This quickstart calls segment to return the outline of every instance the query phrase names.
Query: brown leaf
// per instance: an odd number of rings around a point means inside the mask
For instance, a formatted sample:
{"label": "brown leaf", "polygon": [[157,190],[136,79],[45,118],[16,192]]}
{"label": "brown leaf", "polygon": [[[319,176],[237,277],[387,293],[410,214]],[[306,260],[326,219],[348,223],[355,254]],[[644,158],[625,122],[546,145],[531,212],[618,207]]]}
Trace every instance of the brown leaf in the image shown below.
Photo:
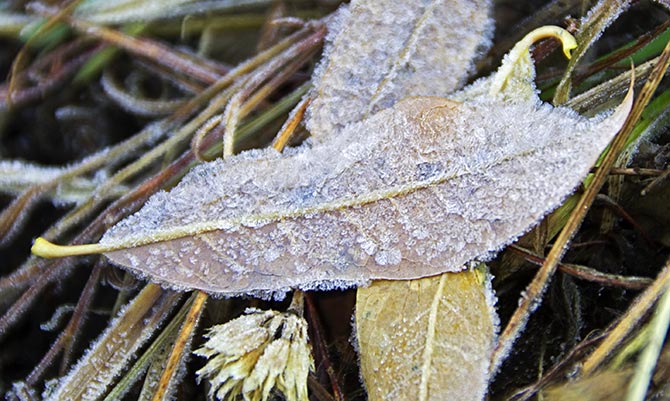
{"label": "brown leaf", "polygon": [[[282,158],[271,150],[250,152],[231,160],[211,162],[195,168],[173,191],[154,195],[142,210],[111,229],[100,242],[110,260],[144,276],[176,287],[201,289],[209,292],[224,293],[352,285],[374,279],[410,279],[461,269],[462,264],[475,258],[485,258],[522,234],[574,189],[623,122],[631,104],[628,100],[608,119],[585,120],[569,110],[538,106],[534,101],[511,104],[481,99],[470,103],[459,103],[437,98],[410,98],[344,130],[338,138],[325,145],[299,149]],[[403,262],[412,262],[411,270]]]}
{"label": "brown leaf", "polygon": [[483,399],[488,382],[489,357],[492,349],[497,322],[492,304],[493,297],[489,279],[482,270],[477,269],[455,274],[444,274],[439,277],[408,281],[375,281],[369,287],[357,289],[356,327],[361,361],[361,373],[366,385],[369,400],[415,400],[419,401],[436,400],[443,401],[454,400],[463,401]]}

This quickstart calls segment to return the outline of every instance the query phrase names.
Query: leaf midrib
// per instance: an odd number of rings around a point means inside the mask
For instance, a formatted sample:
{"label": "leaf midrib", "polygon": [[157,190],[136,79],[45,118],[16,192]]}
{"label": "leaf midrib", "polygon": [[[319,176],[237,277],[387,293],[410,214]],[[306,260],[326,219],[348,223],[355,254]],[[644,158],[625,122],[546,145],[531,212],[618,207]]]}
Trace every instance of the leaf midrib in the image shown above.
{"label": "leaf midrib", "polygon": [[418,401],[427,401],[429,396],[428,389],[430,381],[432,360],[435,349],[435,340],[437,329],[437,317],[441,300],[444,290],[445,282],[447,278],[447,274],[443,273],[440,277],[438,285],[431,304],[426,331],[426,341],[423,352],[423,361],[421,371],[421,380],[419,386],[419,394]]}
{"label": "leaf midrib", "polygon": [[[119,240],[104,238],[99,243],[105,247],[104,252],[108,252],[174,240],[186,237],[208,233],[213,231],[231,229],[237,227],[255,227],[262,223],[268,224],[273,222],[356,207],[409,194],[423,189],[442,184],[453,179],[459,178],[474,173],[469,171],[445,175],[439,175],[423,181],[404,184],[369,192],[365,194],[346,199],[339,199],[314,206],[276,212],[260,213],[213,221],[188,224],[169,229],[158,230],[150,234],[128,235]],[[537,152],[540,149],[531,149],[514,155],[510,155],[481,168],[478,172],[487,170],[511,160]]]}

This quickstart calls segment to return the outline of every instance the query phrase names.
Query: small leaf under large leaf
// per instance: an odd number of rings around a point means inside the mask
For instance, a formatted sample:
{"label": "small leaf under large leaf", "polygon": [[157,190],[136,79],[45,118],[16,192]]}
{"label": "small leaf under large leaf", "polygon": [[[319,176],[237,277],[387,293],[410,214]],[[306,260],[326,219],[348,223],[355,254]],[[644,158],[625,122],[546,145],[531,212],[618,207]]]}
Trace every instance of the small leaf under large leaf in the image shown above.
{"label": "small leaf under large leaf", "polygon": [[375,281],[368,287],[357,289],[356,326],[362,375],[366,385],[369,400],[466,401],[478,401],[483,399],[488,382],[490,354],[492,350],[497,323],[494,310],[490,278],[483,270],[475,269],[456,274],[447,273],[440,276],[408,281]]}
{"label": "small leaf under large leaf", "polygon": [[406,96],[444,96],[462,87],[474,67],[475,60],[490,44],[494,24],[490,17],[492,6],[490,0],[463,1],[458,0],[405,1],[375,0],[371,1],[352,1],[348,7],[342,7],[330,21],[328,41],[323,59],[314,74],[314,90],[309,94],[312,99],[308,112],[307,127],[313,136],[321,140],[338,135],[343,128],[352,123],[358,122],[373,113],[392,106]]}

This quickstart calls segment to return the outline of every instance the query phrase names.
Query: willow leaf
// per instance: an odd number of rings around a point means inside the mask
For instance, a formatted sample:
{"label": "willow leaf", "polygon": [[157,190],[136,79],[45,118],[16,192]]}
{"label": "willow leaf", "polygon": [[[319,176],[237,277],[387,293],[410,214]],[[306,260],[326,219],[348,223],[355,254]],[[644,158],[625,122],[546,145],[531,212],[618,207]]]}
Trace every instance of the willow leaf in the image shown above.
{"label": "willow leaf", "polygon": [[323,59],[313,78],[315,88],[310,95],[312,102],[308,110],[307,127],[313,136],[322,139],[339,133],[343,127],[359,121],[373,113],[389,107],[408,96],[443,96],[455,91],[464,85],[469,73],[473,71],[475,59],[489,46],[492,33],[491,0],[466,1],[456,0],[409,1],[377,0],[373,1],[352,1],[349,7],[342,7],[329,24],[329,34]]}
{"label": "willow leaf", "polygon": [[[259,290],[348,286],[376,279],[411,279],[457,270],[471,259],[486,258],[524,232],[568,195],[579,183],[625,119],[631,104],[631,96],[608,118],[584,119],[568,109],[555,108],[532,101],[513,103],[482,99],[461,103],[430,97],[410,98],[345,129],[340,136],[321,146],[299,148],[282,156],[271,150],[251,151],[231,159],[215,161],[196,167],[170,192],[155,194],[139,212],[109,230],[96,246],[114,262],[151,279],[178,288],[195,288],[214,293],[234,294]],[[400,267],[408,261],[413,263],[410,270]]]}
{"label": "willow leaf", "polygon": [[531,79],[534,73],[527,49],[536,38],[551,36],[561,38],[566,56],[576,45],[573,38],[559,27],[544,27],[530,33],[506,56],[499,72],[452,96],[459,101],[433,97],[415,97],[406,99],[359,122],[348,125],[327,141],[294,149],[282,155],[272,150],[258,150],[195,167],[172,192],[161,192],[152,197],[141,210],[110,229],[99,243],[61,249],[38,238],[32,250],[44,257],[103,252],[113,261],[136,273],[173,287],[225,294],[350,286],[376,279],[413,279],[461,269],[467,261],[487,258],[520,235],[560,203],[577,186],[625,120],[632,104],[632,92],[610,117],[583,118],[568,108],[554,108],[539,101]]}
{"label": "willow leaf", "polygon": [[466,401],[483,399],[488,382],[489,357],[493,346],[497,322],[493,308],[493,299],[489,276],[479,268],[456,274],[447,273],[440,276],[408,281],[375,281],[368,287],[359,289],[357,293],[356,325],[362,376],[365,381],[369,400]]}

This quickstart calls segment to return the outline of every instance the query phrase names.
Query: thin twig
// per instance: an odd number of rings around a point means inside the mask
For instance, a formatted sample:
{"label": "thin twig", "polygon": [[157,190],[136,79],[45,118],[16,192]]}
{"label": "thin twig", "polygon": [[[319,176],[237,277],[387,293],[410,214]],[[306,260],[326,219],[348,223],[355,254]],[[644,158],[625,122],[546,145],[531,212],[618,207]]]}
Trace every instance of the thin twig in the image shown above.
{"label": "thin twig", "polygon": [[[654,280],[644,277],[630,276],[626,276],[604,273],[589,267],[575,264],[559,263],[558,269],[565,273],[581,279],[605,285],[637,290],[641,290],[648,287]],[[508,249],[522,256],[528,261],[541,266],[545,263],[546,259],[528,250],[517,245],[511,245]]]}
{"label": "thin twig", "polygon": [[660,183],[666,180],[670,177],[670,169],[666,169],[663,173],[658,176],[649,184],[644,188],[641,190],[640,195],[645,196],[660,185]]}
{"label": "thin twig", "polygon": [[[609,173],[611,175],[640,176],[638,177],[657,177],[664,174],[668,173],[670,170],[665,170],[644,168],[632,167],[628,167],[626,168],[612,168]],[[596,167],[591,170],[592,173],[594,173],[599,169]]]}
{"label": "thin twig", "polygon": [[[201,60],[194,60],[193,56],[178,52],[154,40],[143,38],[137,38],[113,29],[91,23],[65,15],[60,15],[61,19],[83,34],[100,39],[120,47],[131,53],[157,61],[187,76],[193,77],[207,84],[211,84],[217,81],[226,71],[225,67],[213,68],[211,63],[206,63]],[[29,8],[34,12],[44,16],[51,17],[60,13],[57,7],[51,7],[41,3],[30,3]]]}

